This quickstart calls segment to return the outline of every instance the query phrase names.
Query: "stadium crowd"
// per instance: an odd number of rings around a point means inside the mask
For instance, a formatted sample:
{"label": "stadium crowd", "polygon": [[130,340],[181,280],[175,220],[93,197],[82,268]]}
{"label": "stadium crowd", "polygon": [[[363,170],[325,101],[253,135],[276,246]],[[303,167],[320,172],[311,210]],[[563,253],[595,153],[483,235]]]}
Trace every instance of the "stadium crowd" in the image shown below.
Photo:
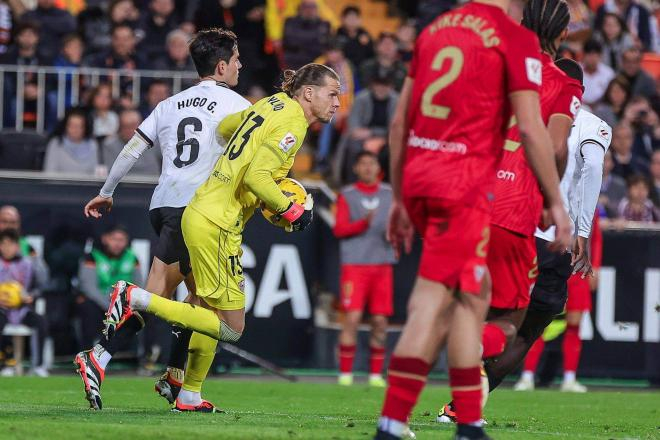
{"label": "stadium crowd", "polygon": [[[315,61],[329,65],[341,76],[341,108],[330,125],[314,127],[306,148],[314,160],[308,172],[324,177],[334,186],[356,182],[353,165],[364,150],[377,156],[383,166],[388,161],[387,134],[417,33],[434,17],[460,3],[455,0],[390,1],[388,6],[401,20],[397,32],[372,33],[363,27],[359,2],[335,15],[327,0],[188,0],[97,0],[79,1],[37,0],[35,9],[28,9],[21,0],[0,0],[0,65],[49,66],[65,72],[63,89],[54,78],[47,78],[45,90],[39,88],[37,74],[24,74],[24,88],[17,88],[17,73],[3,72],[3,128],[12,131],[16,124],[17,108],[22,110],[23,129],[37,129],[38,94],[45,94],[45,128],[47,144],[36,162],[46,172],[105,176],[116,157],[142,120],[163,100],[175,92],[171,75],[145,81],[136,89],[130,76],[123,75],[116,91],[111,76],[102,77],[97,85],[84,76],[73,75],[71,69],[81,67],[144,71],[195,72],[186,45],[195,30],[217,26],[233,30],[238,36],[242,65],[237,91],[253,102],[275,91],[283,70]],[[644,70],[660,51],[659,4],[640,0],[567,0],[571,14],[570,32],[560,55],[578,60],[584,68],[584,104],[613,128],[612,146],[606,158],[598,215],[603,219],[660,222],[660,70]],[[111,280],[110,272],[98,272],[102,267],[123,279],[134,278],[135,260],[129,270],[119,263],[131,260],[127,232],[118,226],[108,230],[96,244],[83,252],[64,239],[50,258],[51,271],[57,275],[48,282],[50,290],[58,290],[58,283],[76,287],[59,290],[75,292],[79,315],[99,315],[104,298],[98,294]],[[158,176],[162,159],[158,149],[151,149],[130,172],[135,174]],[[57,120],[59,93],[63,91],[66,115]],[[82,258],[79,267],[62,267],[72,254]],[[12,168],[11,160],[0,161],[0,168]],[[73,89],[80,89],[79,104],[75,104]],[[10,145],[3,135],[0,153]],[[77,341],[78,346],[87,346],[92,341]],[[183,79],[183,88],[193,83]],[[387,166],[382,167],[386,181]]]}

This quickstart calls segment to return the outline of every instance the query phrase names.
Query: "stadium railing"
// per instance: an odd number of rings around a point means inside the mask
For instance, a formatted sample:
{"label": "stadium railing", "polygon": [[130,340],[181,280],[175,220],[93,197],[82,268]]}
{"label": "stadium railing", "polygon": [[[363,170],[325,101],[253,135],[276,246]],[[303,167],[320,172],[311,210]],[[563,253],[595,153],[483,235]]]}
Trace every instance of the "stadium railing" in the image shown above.
{"label": "stadium railing", "polygon": [[[129,93],[133,104],[138,107],[141,103],[144,91],[150,80],[157,79],[171,81],[173,94],[177,93],[188,86],[198,78],[195,72],[189,72],[154,70],[131,70],[84,67],[78,68],[43,66],[0,65],[0,100],[3,104],[0,108],[0,128],[12,128],[21,132],[25,124],[24,117],[25,99],[17,99],[13,102],[14,97],[24,97],[25,85],[36,82],[38,92],[36,100],[36,132],[43,133],[46,128],[46,119],[49,111],[59,120],[63,117],[67,108],[81,104],[81,98],[85,90],[95,87],[103,81],[108,82],[111,86],[113,98],[118,99],[124,91]],[[13,112],[14,124],[7,126],[5,125],[7,111]],[[7,88],[8,81],[15,82],[15,87]],[[12,98],[5,95],[12,93]]]}

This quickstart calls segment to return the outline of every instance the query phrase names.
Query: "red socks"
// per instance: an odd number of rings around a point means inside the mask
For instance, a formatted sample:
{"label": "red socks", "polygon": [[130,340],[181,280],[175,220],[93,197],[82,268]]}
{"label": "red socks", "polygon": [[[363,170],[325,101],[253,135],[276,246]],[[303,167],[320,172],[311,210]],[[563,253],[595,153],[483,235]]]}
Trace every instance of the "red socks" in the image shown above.
{"label": "red socks", "polygon": [[567,372],[576,372],[579,362],[582,343],[579,336],[579,326],[568,325],[565,332],[563,343],[564,371]]}
{"label": "red socks", "polygon": [[[390,361],[388,372],[388,386],[385,400],[382,412],[382,416],[405,423],[407,423],[408,418],[426,382],[427,376],[431,368],[430,364],[423,360],[418,358],[414,358],[400,357],[393,355]],[[477,367],[477,377],[479,380],[479,370]]]}
{"label": "red socks", "polygon": [[351,373],[352,371],[356,348],[356,345],[345,345],[339,344],[339,351],[340,373]]}
{"label": "red socks", "polygon": [[371,346],[370,349],[370,374],[374,375],[381,374],[385,357],[385,349],[381,347],[377,347]]}
{"label": "red socks", "polygon": [[483,350],[482,359],[498,356],[503,352],[506,345],[506,337],[502,329],[496,325],[491,323],[486,323],[483,328],[482,337],[482,342]]}
{"label": "red socks", "polygon": [[480,368],[476,366],[469,368],[449,368],[450,385],[452,389],[452,398],[457,418],[457,424],[467,424],[479,422],[481,419],[481,410],[482,394],[481,385]]}
{"label": "red socks", "polygon": [[545,343],[541,337],[539,337],[532,346],[529,351],[524,361],[524,366],[523,370],[528,371],[535,372],[537,368],[540,358],[544,350]]}

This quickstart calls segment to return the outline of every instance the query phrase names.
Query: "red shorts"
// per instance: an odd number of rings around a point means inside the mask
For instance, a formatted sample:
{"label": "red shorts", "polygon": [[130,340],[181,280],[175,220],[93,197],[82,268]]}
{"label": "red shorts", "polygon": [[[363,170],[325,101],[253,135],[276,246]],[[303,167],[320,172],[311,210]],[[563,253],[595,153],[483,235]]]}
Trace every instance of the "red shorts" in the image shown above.
{"label": "red shorts", "polygon": [[489,213],[483,209],[479,209],[436,198],[407,198],[404,202],[414,226],[423,239],[423,247],[419,267],[419,276],[465,293],[477,294],[481,293],[481,283],[487,272],[486,260],[489,244]]}
{"label": "red shorts", "polygon": [[566,311],[578,311],[580,312],[591,311],[592,307],[592,297],[588,278],[582,279],[581,276],[581,272],[570,277],[567,284],[568,286],[568,298],[566,306]]}
{"label": "red shorts", "polygon": [[491,307],[503,309],[523,309],[529,305],[531,291],[534,286],[538,274],[537,255],[534,236],[525,236],[517,234],[495,225],[491,225],[491,246],[487,261],[492,280],[492,290]]}
{"label": "red shorts", "polygon": [[341,303],[344,311],[363,311],[367,302],[369,305],[369,314],[391,316],[393,312],[393,265],[385,264],[383,265],[341,265]]}

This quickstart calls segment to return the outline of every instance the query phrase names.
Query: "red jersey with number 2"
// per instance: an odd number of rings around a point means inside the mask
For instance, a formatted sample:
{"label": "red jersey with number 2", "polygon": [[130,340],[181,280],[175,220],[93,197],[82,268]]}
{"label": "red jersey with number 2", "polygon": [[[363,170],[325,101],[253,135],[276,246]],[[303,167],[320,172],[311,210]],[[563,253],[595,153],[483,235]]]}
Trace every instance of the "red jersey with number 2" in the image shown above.
{"label": "red jersey with number 2", "polygon": [[[543,206],[543,198],[536,177],[527,162],[524,150],[521,144],[519,131],[514,118],[510,122],[511,127],[504,145],[504,153],[497,172],[497,180],[495,186],[495,200],[491,217],[491,223],[516,233],[532,237],[539,222]],[[540,93],[541,113],[546,126],[551,115],[559,114],[574,119],[581,105],[582,87],[579,82],[569,77],[555,65],[550,56],[543,54],[542,59],[543,64],[542,75],[543,84]]]}
{"label": "red jersey with number 2", "polygon": [[520,91],[538,91],[541,84],[541,51],[536,35],[513,21],[498,7],[476,2],[470,2],[435,19],[420,35],[416,43],[409,73],[414,81],[408,115],[409,130],[403,181],[404,197],[431,197],[476,206],[493,192],[497,165],[500,160],[510,114],[509,94]]}

